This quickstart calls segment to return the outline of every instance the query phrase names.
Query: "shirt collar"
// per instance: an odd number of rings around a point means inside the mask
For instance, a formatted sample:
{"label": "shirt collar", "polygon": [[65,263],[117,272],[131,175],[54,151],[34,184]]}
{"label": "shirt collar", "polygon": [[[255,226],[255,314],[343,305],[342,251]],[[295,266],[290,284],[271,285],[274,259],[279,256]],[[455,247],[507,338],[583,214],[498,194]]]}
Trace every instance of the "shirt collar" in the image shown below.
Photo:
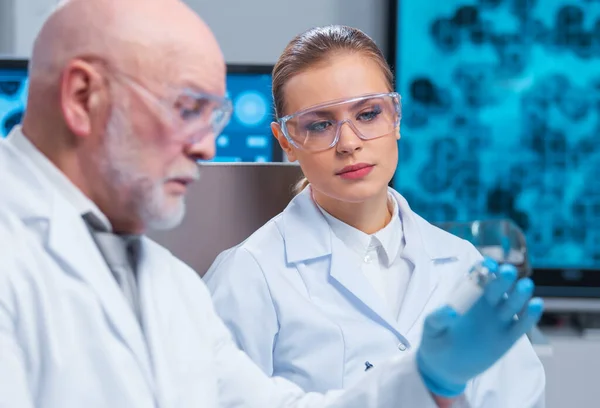
{"label": "shirt collar", "polygon": [[400,216],[399,207],[395,199],[392,195],[388,195],[393,207],[391,220],[385,227],[373,234],[369,235],[353,227],[334,217],[317,204],[317,206],[327,221],[334,234],[338,238],[348,247],[363,257],[369,249],[379,247],[386,257],[386,263],[388,268],[395,259],[404,243],[402,224]]}
{"label": "shirt collar", "polygon": [[380,242],[387,259],[386,263],[388,267],[392,264],[398,255],[398,254],[404,246],[404,234],[400,211],[399,210],[399,206],[395,198],[390,193],[389,198],[393,206],[391,221],[382,229],[374,234],[374,237]]}
{"label": "shirt collar", "polygon": [[66,200],[70,202],[81,215],[91,212],[104,224],[109,231],[112,231],[111,224],[108,219],[95,204],[87,197],[69,180],[65,174],[61,171],[40,151],[35,147],[23,133],[21,127],[17,125],[7,138],[7,142],[27,157],[46,178],[53,188],[57,190]]}

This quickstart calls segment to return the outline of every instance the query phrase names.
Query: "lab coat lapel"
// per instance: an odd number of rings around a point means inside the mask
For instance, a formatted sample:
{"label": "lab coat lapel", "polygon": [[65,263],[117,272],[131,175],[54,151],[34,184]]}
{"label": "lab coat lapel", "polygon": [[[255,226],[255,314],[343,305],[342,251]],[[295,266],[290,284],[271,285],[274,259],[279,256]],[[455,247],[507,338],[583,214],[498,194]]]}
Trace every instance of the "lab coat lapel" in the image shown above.
{"label": "lab coat lapel", "polygon": [[307,187],[294,198],[283,211],[281,224],[282,234],[284,239],[286,262],[292,263],[306,261],[331,254],[331,231],[324,217],[311,197],[310,187]]}
{"label": "lab coat lapel", "polygon": [[432,295],[437,285],[437,279],[434,279],[433,272],[434,265],[432,260],[422,251],[417,249],[411,251],[412,253],[406,255],[415,266],[398,316],[398,325],[401,332],[407,334],[418,319]]}
{"label": "lab coat lapel", "polygon": [[85,282],[97,295],[108,320],[118,335],[134,355],[151,388],[153,389],[151,370],[149,359],[142,332],[135,316],[122,293],[95,244],[81,216],[67,203],[55,194],[49,230],[48,245],[49,251],[65,265],[65,270]]}
{"label": "lab coat lapel", "polygon": [[0,164],[2,168],[0,179],[7,195],[0,195],[0,206],[12,212],[34,231],[46,231],[38,226],[47,225],[47,233],[42,233],[42,241],[51,256],[55,258],[65,272],[74,276],[86,284],[96,294],[108,320],[117,335],[133,354],[148,382],[149,387],[153,389],[149,360],[139,324],[98,249],[83,219],[73,206],[45,183],[43,175],[30,161],[5,141],[0,141]]}
{"label": "lab coat lapel", "polygon": [[[401,332],[407,334],[418,319],[432,295],[438,284],[438,280],[434,272],[434,261],[422,236],[422,228],[424,227],[417,216],[412,212],[404,198],[394,191],[399,207],[404,233],[405,240],[406,244],[402,256],[409,260],[414,266],[413,272],[398,316],[398,325]],[[443,243],[433,243],[439,245]]]}
{"label": "lab coat lapel", "polygon": [[176,401],[176,385],[171,380],[173,376],[169,353],[174,352],[177,346],[167,342],[173,335],[168,327],[178,318],[178,311],[173,309],[173,303],[161,300],[170,293],[169,283],[162,280],[173,279],[171,271],[172,263],[168,262],[172,257],[161,256],[156,249],[151,247],[156,245],[147,238],[142,239],[142,258],[140,259],[138,280],[139,284],[141,306],[145,333],[149,351],[152,357],[155,386],[158,406],[166,406],[164,401]]}
{"label": "lab coat lapel", "polygon": [[339,290],[356,304],[372,319],[385,326],[401,339],[404,339],[399,330],[390,309],[383,299],[376,292],[364,275],[361,269],[361,260],[357,255],[344,245],[342,241],[332,234],[332,248],[330,270],[330,276],[336,282]]}

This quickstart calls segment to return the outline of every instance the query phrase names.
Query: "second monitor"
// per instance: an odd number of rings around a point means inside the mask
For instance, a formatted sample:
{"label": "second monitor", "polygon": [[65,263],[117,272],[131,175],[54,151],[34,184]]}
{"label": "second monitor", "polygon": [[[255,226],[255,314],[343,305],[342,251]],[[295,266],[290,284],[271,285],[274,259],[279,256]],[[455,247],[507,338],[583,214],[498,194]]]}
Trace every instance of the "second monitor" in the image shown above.
{"label": "second monitor", "polygon": [[228,64],[227,69],[227,93],[233,104],[233,113],[230,122],[217,139],[217,157],[212,161],[225,162],[279,162],[282,158],[281,150],[272,135],[270,125],[273,120],[273,113],[271,83],[272,66],[252,65],[238,65]]}
{"label": "second monitor", "polygon": [[[272,66],[264,65],[227,65],[227,92],[233,103],[234,111],[230,122],[217,139],[217,156],[211,161],[220,162],[279,162],[282,158],[281,150],[271,134],[270,124],[273,119],[273,114],[271,88],[271,76]],[[26,103],[28,83],[27,60],[0,59],[0,137],[6,136],[15,125],[21,122]]]}

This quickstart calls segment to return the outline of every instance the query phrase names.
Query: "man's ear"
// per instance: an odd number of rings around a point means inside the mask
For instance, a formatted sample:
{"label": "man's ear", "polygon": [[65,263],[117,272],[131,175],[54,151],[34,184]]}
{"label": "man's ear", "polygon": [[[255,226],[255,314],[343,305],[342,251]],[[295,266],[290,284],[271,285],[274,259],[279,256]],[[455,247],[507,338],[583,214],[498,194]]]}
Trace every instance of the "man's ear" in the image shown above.
{"label": "man's ear", "polygon": [[271,122],[271,128],[273,135],[277,140],[282,149],[285,153],[287,157],[289,162],[296,162],[297,158],[289,142],[283,133],[280,126],[277,122]]}
{"label": "man's ear", "polygon": [[102,109],[101,105],[107,98],[107,91],[103,83],[102,77],[93,66],[87,62],[80,60],[73,60],[66,65],[62,72],[60,87],[60,102],[62,111],[66,125],[75,136],[84,137],[88,136],[92,133],[94,118],[94,114],[99,108]]}

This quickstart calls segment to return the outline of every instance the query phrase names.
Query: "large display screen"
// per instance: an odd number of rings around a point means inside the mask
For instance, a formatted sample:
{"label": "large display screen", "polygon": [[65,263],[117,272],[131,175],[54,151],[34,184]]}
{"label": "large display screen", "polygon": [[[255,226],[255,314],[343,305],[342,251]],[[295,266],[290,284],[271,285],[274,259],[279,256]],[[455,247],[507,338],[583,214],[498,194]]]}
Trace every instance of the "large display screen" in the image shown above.
{"label": "large display screen", "polygon": [[431,221],[463,221],[504,217],[512,219],[526,231],[533,268],[561,268],[600,269],[600,1],[522,0],[487,0],[473,1],[405,0],[398,3],[396,67],[399,90],[403,99],[402,137],[400,141],[400,161],[394,181],[395,186],[407,199],[415,211]]}

